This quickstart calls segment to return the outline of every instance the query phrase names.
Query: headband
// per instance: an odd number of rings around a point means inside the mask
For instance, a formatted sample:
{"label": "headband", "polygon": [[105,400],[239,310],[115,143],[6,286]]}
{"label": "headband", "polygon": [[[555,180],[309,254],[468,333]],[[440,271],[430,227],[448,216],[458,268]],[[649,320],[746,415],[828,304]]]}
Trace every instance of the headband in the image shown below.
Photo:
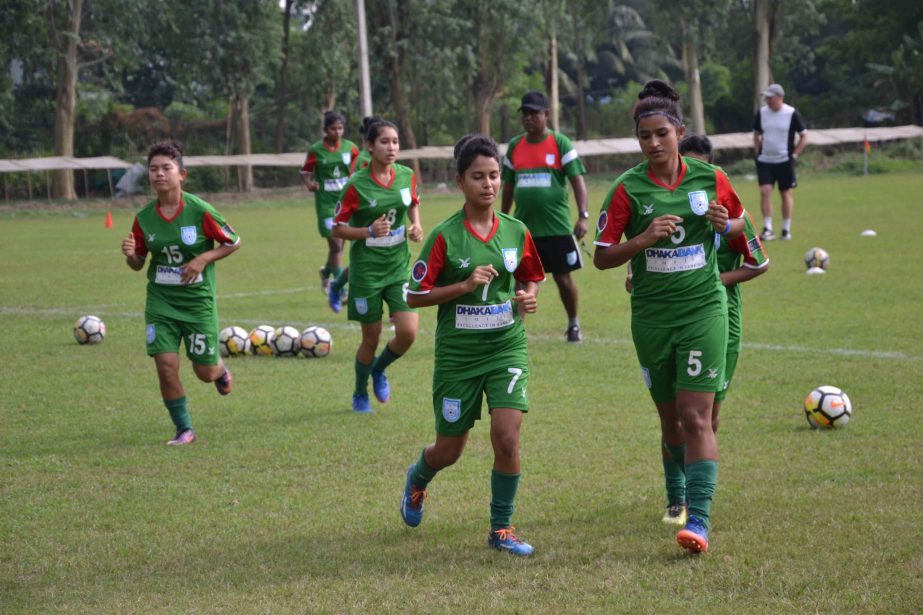
{"label": "headband", "polygon": [[640,114],[635,117],[636,127],[641,119],[651,116],[656,115],[662,115],[672,123],[677,126],[681,126],[682,124],[681,120],[674,115],[666,111],[660,110],[650,110],[652,111],[647,111]]}

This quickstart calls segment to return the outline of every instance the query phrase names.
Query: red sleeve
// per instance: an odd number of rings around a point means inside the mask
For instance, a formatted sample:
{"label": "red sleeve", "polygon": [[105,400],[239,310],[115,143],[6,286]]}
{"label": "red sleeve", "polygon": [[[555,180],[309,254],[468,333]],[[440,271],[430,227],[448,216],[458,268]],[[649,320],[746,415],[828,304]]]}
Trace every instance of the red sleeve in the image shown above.
{"label": "red sleeve", "polygon": [[604,247],[620,243],[622,237],[631,217],[631,205],[624,184],[619,184],[606,207],[601,213],[597,223],[598,236],[595,243]]}
{"label": "red sleeve", "polygon": [[317,159],[316,155],[313,151],[309,151],[305,162],[302,168],[301,173],[312,173],[315,168]]}
{"label": "red sleeve", "polygon": [[[203,231],[206,237],[222,244],[227,245],[232,245],[237,242],[218,224],[208,211],[204,211],[202,222]],[[233,232],[229,225],[226,225],[228,232]]]}
{"label": "red sleeve", "polygon": [[[753,268],[758,268],[762,265],[754,258],[754,249],[763,250],[761,240],[758,234],[754,234],[749,239],[746,230],[739,235],[729,240],[728,244],[730,248],[743,257],[743,263]],[[754,226],[749,213],[745,211],[743,215],[750,221],[750,225]]]}
{"label": "red sleeve", "polygon": [[350,176],[355,172],[358,158],[359,152],[355,145],[353,145],[351,153]]}
{"label": "red sleeve", "polygon": [[432,290],[435,286],[440,274],[444,267],[446,252],[446,244],[443,236],[440,232],[435,239],[426,262],[420,260],[415,263],[411,273],[413,279],[419,286],[418,294],[425,294]]}
{"label": "red sleeve", "polygon": [[522,257],[518,266],[514,273],[514,278],[519,282],[540,282],[545,280],[544,269],[530,233],[526,231]]}
{"label": "red sleeve", "polygon": [[340,200],[337,204],[335,213],[334,224],[348,224],[353,213],[358,209],[359,201],[358,193],[352,184],[348,184],[342,195]]}
{"label": "red sleeve", "polygon": [[138,256],[146,256],[148,252],[148,248],[147,248],[144,234],[139,224],[137,217],[134,220],[131,232],[134,237],[136,246],[135,251]]}
{"label": "red sleeve", "polygon": [[744,210],[741,201],[731,185],[726,175],[720,170],[716,170],[716,199],[718,204],[724,206],[728,211],[729,218],[734,219],[744,216]]}
{"label": "red sleeve", "polygon": [[411,193],[412,205],[419,205],[420,204],[417,188],[417,179],[415,174],[412,174],[411,181]]}

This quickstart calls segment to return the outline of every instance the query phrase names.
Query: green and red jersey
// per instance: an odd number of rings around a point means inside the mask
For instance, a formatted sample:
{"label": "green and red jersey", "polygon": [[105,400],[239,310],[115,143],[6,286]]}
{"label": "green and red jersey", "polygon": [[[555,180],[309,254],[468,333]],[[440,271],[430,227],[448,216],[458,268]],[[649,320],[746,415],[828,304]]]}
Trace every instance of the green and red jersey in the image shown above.
{"label": "green and red jersey", "polygon": [[438,306],[435,352],[435,372],[442,380],[464,380],[510,365],[520,365],[527,360],[525,331],[514,300],[516,282],[539,282],[544,280],[544,270],[530,234],[524,224],[510,216],[495,211],[493,227],[486,237],[482,237],[471,227],[462,208],[433,229],[412,269],[409,293],[426,294],[438,286],[448,286],[468,279],[476,267],[491,264],[499,275],[489,283]]}
{"label": "green and red jersey", "polygon": [[323,210],[332,212],[341,193],[355,167],[355,162],[359,155],[359,151],[351,141],[342,138],[337,149],[330,149],[323,140],[318,141],[311,145],[305,162],[301,170],[302,174],[314,173],[314,179],[320,184],[316,194],[317,207]]}
{"label": "green and red jersey", "polygon": [[727,209],[729,218],[739,218],[745,214],[739,198],[721,169],[693,158],[680,158],[680,175],[675,185],[669,186],[662,183],[650,172],[649,163],[645,162],[629,170],[617,179],[606,198],[597,224],[596,244],[605,247],[619,243],[623,235],[629,239],[643,233],[655,218],[669,214],[682,218],[674,234],[639,252],[631,260],[633,292],[631,302],[633,320],[643,325],[670,327],[684,324],[714,315],[727,313],[727,296],[722,287],[717,266],[716,232],[705,216],[710,201],[714,200]]}
{"label": "green and red jersey", "polygon": [[[741,266],[754,269],[760,269],[767,266],[769,261],[755,227],[749,214],[745,212],[744,219],[744,231],[739,235],[729,240],[725,236],[720,236],[720,245],[717,255],[718,270],[722,273],[734,270]],[[742,331],[742,297],[739,283],[725,287],[728,301],[729,337],[728,348],[739,348]]]}
{"label": "green and red jersey", "polygon": [[184,285],[180,282],[183,266],[198,255],[212,249],[216,242],[227,245],[235,245],[240,239],[214,207],[194,195],[183,192],[178,209],[170,219],[163,217],[158,200],[151,201],[139,211],[134,220],[132,230],[136,246],[136,254],[144,258],[149,252],[151,257],[147,273],[148,278],[146,312],[182,321],[196,321],[214,314],[216,309],[215,297],[216,287],[214,262],[208,264],[203,271],[193,282]]}
{"label": "green and red jersey", "polygon": [[525,133],[514,138],[510,141],[502,166],[502,182],[514,184],[515,217],[525,223],[534,237],[570,235],[574,226],[571,219],[566,180],[586,173],[586,169],[569,139],[560,133],[549,130],[546,135],[536,142],[532,142]]}
{"label": "green and red jersey", "polygon": [[370,174],[370,167],[358,170],[350,178],[336,208],[334,224],[363,228],[367,227],[384,214],[391,225],[389,236],[353,240],[350,250],[350,284],[368,289],[375,289],[407,281],[410,255],[407,239],[406,223],[408,219],[407,211],[411,206],[419,205],[416,177],[411,169],[398,163],[390,166],[390,183],[383,184]]}

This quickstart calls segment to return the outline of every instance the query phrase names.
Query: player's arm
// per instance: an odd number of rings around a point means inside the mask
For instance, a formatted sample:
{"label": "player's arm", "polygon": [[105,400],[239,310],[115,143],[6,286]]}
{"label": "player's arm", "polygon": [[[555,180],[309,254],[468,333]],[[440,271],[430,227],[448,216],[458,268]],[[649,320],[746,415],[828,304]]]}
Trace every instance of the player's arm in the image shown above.
{"label": "player's arm", "polygon": [[144,237],[136,218],[132,229],[126,238],[122,241],[121,250],[126,259],[128,266],[137,272],[142,269],[146,260],[147,250]]}
{"label": "player's arm", "polygon": [[574,193],[578,211],[578,218],[573,231],[577,239],[582,239],[587,233],[588,228],[587,219],[588,216],[587,191],[584,179],[582,175],[577,175],[569,179]]}
{"label": "player's arm", "polygon": [[795,148],[795,150],[792,154],[793,158],[798,158],[807,146],[808,142],[808,134],[807,129],[799,133],[799,138],[798,143]]}
{"label": "player's arm", "polygon": [[421,242],[424,236],[424,233],[420,219],[419,206],[419,198],[417,192],[416,176],[412,176],[412,202],[408,209],[407,214],[410,224],[407,233],[409,239],[415,242]]}
{"label": "player's arm", "polygon": [[682,221],[682,217],[671,215],[663,215],[654,219],[644,232],[623,243],[617,243],[607,246],[597,245],[594,255],[594,266],[601,270],[618,267],[629,261],[637,254],[643,250],[654,245],[661,239],[668,237],[676,232],[676,224]]}
{"label": "player's arm", "polygon": [[759,155],[761,148],[762,138],[762,134],[758,132],[753,132],[753,152],[755,157]]}
{"label": "player's arm", "polygon": [[739,284],[753,279],[761,275],[767,271],[769,267],[768,261],[758,268],[743,265],[730,271],[724,272],[719,275],[724,286],[731,286],[735,284]]}
{"label": "player's arm", "polygon": [[196,279],[209,264],[222,259],[237,251],[240,247],[240,240],[232,244],[220,244],[212,249],[198,255],[183,266],[183,270],[181,276],[181,283],[186,284],[191,282]]}
{"label": "player's arm", "polygon": [[307,158],[300,172],[303,183],[308,190],[315,193],[319,188],[319,183],[315,180],[316,155],[313,151],[309,151]]}
{"label": "player's arm", "polygon": [[445,286],[435,286],[426,293],[407,293],[407,303],[409,307],[416,308],[433,306],[453,300],[467,293],[473,292],[477,287],[488,284],[499,275],[492,264],[477,266],[466,280]]}

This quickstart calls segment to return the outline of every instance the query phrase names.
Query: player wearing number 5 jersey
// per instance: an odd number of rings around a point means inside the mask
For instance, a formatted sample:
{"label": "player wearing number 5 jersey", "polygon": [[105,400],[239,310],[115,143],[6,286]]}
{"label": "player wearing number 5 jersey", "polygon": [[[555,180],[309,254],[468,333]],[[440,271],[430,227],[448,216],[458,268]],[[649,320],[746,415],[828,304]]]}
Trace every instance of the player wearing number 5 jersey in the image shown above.
{"label": "player wearing number 5 jersey", "polygon": [[633,111],[638,140],[647,161],[622,174],[608,193],[599,218],[594,263],[600,270],[616,267],[630,261],[632,273],[632,334],[643,377],[659,413],[663,444],[677,460],[683,461],[689,515],[685,526],[677,535],[677,543],[693,552],[707,551],[710,510],[717,479],[718,449],[711,422],[714,395],[723,386],[728,333],[727,298],[718,273],[716,232],[733,239],[744,230],[744,209],[722,170],[699,160],[679,157],[678,142],[684,133],[679,95],[668,84],[654,79],[646,84]]}
{"label": "player wearing number 5 jersey", "polygon": [[525,224],[492,209],[500,188],[499,152],[490,138],[474,134],[456,144],[457,184],[466,197],[464,207],[435,228],[413,267],[408,302],[413,307],[438,306],[433,384],[433,405],[436,421],[436,440],[408,470],[400,511],[406,524],[414,528],[421,522],[427,486],[438,471],[455,463],[464,451],[470,429],[481,416],[482,400],[486,393],[490,416],[494,463],[491,479],[491,526],[488,545],[518,555],[530,555],[533,548],[516,537],[511,522],[520,475],[519,436],[523,414],[529,409],[527,390],[529,371],[526,338],[521,313],[535,312],[538,283],[544,279],[542,264]]}
{"label": "player wearing number 5 jersey", "polygon": [[158,197],[137,214],[130,234],[122,243],[122,252],[129,266],[137,271],[143,268],[147,255],[151,256],[148,272],[147,298],[145,310],[147,353],[154,358],[163,399],[176,428],[176,436],[166,444],[183,445],[195,441],[184,389],[179,377],[179,344],[183,341],[197,377],[204,382],[214,382],[219,393],[226,396],[232,389],[231,374],[222,363],[218,351],[218,320],[216,299],[215,262],[239,249],[240,240],[234,231],[211,205],[193,195],[182,191],[182,183],[186,177],[181,146],[174,141],[165,141],[153,144],[148,155],[149,180]]}
{"label": "player wearing number 5 jersey", "polygon": [[[419,216],[416,178],[410,168],[395,163],[399,148],[398,132],[394,124],[384,120],[367,127],[367,143],[373,158],[369,166],[356,172],[350,179],[337,206],[333,233],[335,237],[352,240],[350,251],[350,290],[348,302],[348,318],[360,322],[362,330],[362,341],[357,352],[355,366],[356,381],[353,397],[353,411],[362,413],[371,411],[367,387],[370,374],[374,393],[379,402],[386,403],[390,398],[390,388],[384,370],[404,354],[414,342],[418,328],[418,314],[407,305],[405,295],[408,276],[410,255],[407,240],[420,241],[423,237]],[[389,341],[379,355],[375,356],[381,332],[384,302],[388,305],[395,327],[395,337]]]}

